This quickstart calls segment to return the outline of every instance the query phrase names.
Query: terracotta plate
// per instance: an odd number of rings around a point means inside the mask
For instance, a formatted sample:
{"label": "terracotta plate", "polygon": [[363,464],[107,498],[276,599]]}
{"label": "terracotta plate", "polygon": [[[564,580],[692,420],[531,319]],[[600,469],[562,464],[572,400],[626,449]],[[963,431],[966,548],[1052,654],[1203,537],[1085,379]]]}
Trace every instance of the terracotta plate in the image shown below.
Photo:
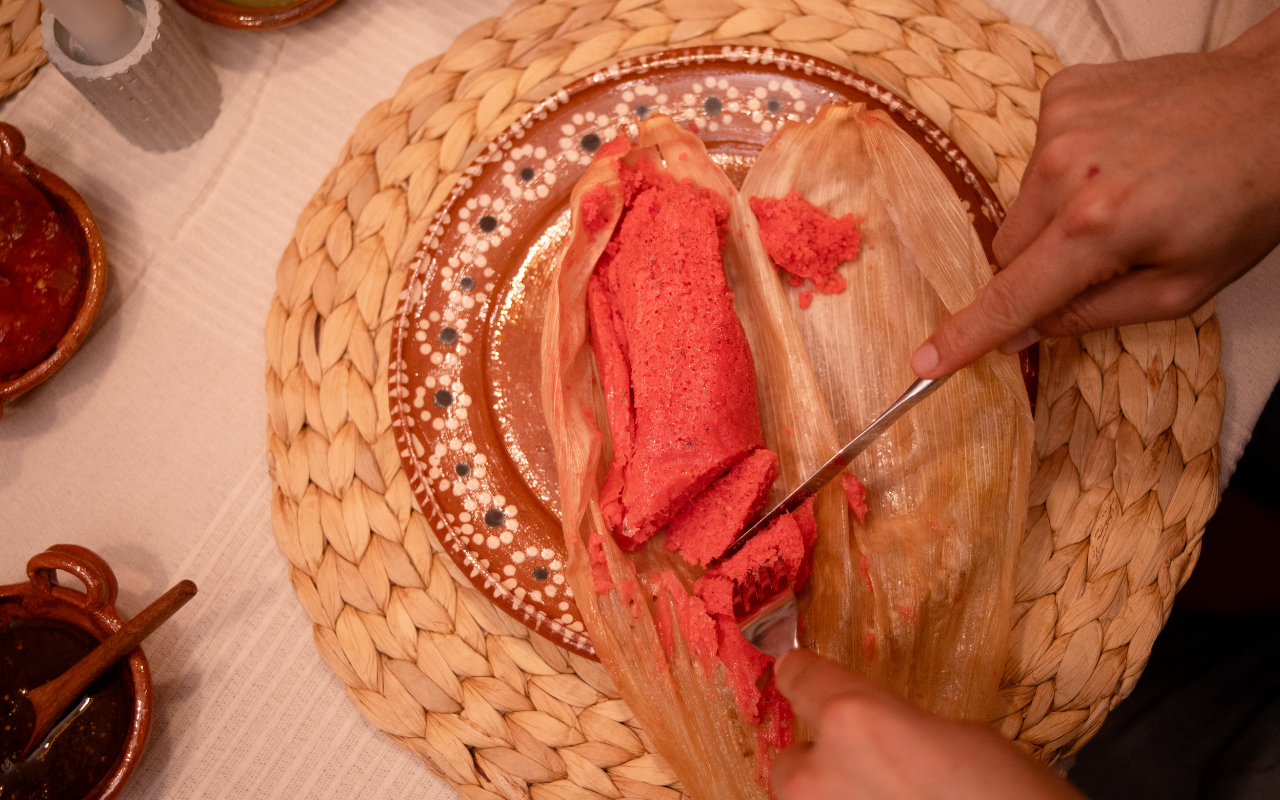
{"label": "terracotta plate", "polygon": [[852,100],[888,110],[935,158],[972,211],[976,229],[988,250],[1003,213],[993,193],[954,144],[927,117],[891,91],[830,63],[792,52],[728,47],[670,51],[626,61],[568,86],[527,113],[474,161],[435,218],[401,296],[393,339],[389,377],[391,413],[402,461],[418,501],[450,555],[481,591],[527,626],[580,653],[594,655],[564,574],[565,554],[558,517],[558,489],[551,443],[541,410],[539,348],[547,291],[556,254],[568,228],[568,194],[599,146],[622,130],[634,135],[636,119],[661,112],[697,129],[711,154],[738,185],[758,153],[783,123],[810,119],[824,102]]}

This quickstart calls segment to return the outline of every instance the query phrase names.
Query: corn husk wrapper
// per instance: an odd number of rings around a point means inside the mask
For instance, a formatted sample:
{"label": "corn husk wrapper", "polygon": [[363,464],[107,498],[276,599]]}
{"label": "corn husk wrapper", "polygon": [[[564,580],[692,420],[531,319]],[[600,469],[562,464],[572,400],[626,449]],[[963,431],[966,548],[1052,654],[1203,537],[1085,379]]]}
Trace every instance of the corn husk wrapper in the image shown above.
{"label": "corn husk wrapper", "polygon": [[[801,598],[807,644],[927,709],[950,717],[985,721],[1000,679],[1005,655],[1018,550],[1025,521],[1034,425],[1016,357],[992,353],[962,371],[892,427],[849,467],[869,487],[866,523],[846,518],[847,530],[820,520],[812,580]],[[816,295],[809,310],[794,312],[803,346],[816,370],[819,387],[841,443],[848,441],[897,398],[915,378],[909,365],[913,351],[947,316],[971,302],[992,273],[969,217],[942,172],[925,151],[882,112],[869,112],[860,104],[825,106],[811,124],[786,126],[762,153],[743,185],[742,197],[780,197],[795,189],[831,215],[860,214],[863,249],[856,261],[840,268],[849,285],[842,295]]]}
{"label": "corn husk wrapper", "polygon": [[[767,798],[769,793],[759,783],[757,730],[742,717],[720,663],[707,663],[693,650],[673,611],[674,600],[665,590],[653,601],[642,577],[671,570],[688,591],[700,571],[662,548],[663,536],[654,537],[633,553],[621,553],[600,514],[598,490],[610,454],[607,422],[588,337],[586,292],[591,274],[621,215],[621,191],[614,192],[611,221],[594,235],[585,230],[580,211],[583,196],[600,185],[617,186],[616,161],[654,155],[673,177],[712,189],[732,205],[725,251],[726,271],[753,258],[769,269],[749,209],[717,165],[709,159],[700,140],[665,117],[653,117],[640,124],[639,148],[653,148],[648,154],[634,150],[623,157],[606,144],[572,192],[570,234],[550,294],[543,341],[543,404],[554,438],[560,482],[562,517],[568,553],[567,576],[598,655],[644,729],[694,799]],[[769,302],[754,304],[768,313],[759,327],[742,318],[754,353],[760,340],[788,371],[781,337],[753,329],[774,328],[790,319],[785,312],[786,298],[775,278],[765,284],[773,296]],[[597,594],[586,544],[593,533],[601,536],[613,589]],[[771,416],[801,432],[825,424],[825,417],[793,418],[785,405]],[[673,629],[673,656],[668,660],[654,619],[661,614]],[[810,394],[816,397],[816,384],[809,373]],[[769,419],[764,419],[766,439],[771,440]],[[786,453],[780,453],[783,468],[788,470]],[[803,444],[816,453],[817,445]]]}
{"label": "corn husk wrapper", "polygon": [[[971,299],[990,273],[967,218],[937,167],[903,134],[861,132],[854,110],[804,126],[789,126],[762,156],[738,194],[695,137],[661,116],[641,124],[639,145],[656,148],[671,175],[712,189],[731,202],[724,268],[753,353],[765,441],[778,455],[781,475],[772,495],[776,501],[813,471],[910,383],[910,351],[950,312]],[[851,524],[841,487],[833,483],[815,498],[819,538],[814,554],[815,575],[801,597],[807,643],[923,705],[956,717],[984,719],[1003,659],[1016,547],[1024,513],[1032,426],[1016,365],[990,356],[972,380],[959,376],[897,425],[897,432],[854,465],[872,488],[868,525]],[[610,455],[607,424],[587,334],[586,292],[590,276],[622,212],[618,192],[609,224],[592,236],[578,214],[582,196],[600,184],[616,182],[616,158],[603,149],[573,191],[570,237],[550,294],[543,344],[543,402],[556,447],[570,585],[601,660],[643,727],[693,798],[761,798],[755,730],[741,717],[720,667],[701,662],[676,624],[673,658],[666,658],[654,615],[673,617],[669,595],[652,601],[638,577],[670,569],[688,589],[699,571],[662,549],[660,535],[633,554],[622,554],[603,524],[597,491]],[[877,247],[843,270],[851,285],[843,295],[817,298],[809,312],[794,312],[795,302],[765,254],[747,196],[782,196],[793,187],[836,216],[848,211],[864,216],[863,241]],[[597,594],[585,542],[600,533],[614,589]],[[886,285],[864,286],[859,277],[869,261]],[[874,166],[865,141],[875,137],[886,165]],[[898,607],[909,601],[918,612],[908,625]],[[962,225],[937,226],[939,213]]]}

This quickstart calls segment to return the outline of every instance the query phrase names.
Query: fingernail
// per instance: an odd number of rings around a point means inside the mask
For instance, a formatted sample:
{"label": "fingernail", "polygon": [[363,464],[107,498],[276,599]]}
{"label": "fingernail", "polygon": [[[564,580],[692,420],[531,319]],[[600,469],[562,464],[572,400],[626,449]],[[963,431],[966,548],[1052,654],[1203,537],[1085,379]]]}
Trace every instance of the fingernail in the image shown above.
{"label": "fingernail", "polygon": [[929,341],[920,346],[914,354],[911,361],[911,366],[914,372],[919,376],[924,377],[935,369],[939,361],[939,356],[936,347]]}
{"label": "fingernail", "polygon": [[1011,355],[1017,353],[1035,343],[1041,340],[1041,335],[1033,328],[1027,328],[1026,330],[1001,346],[1000,352],[1005,355]]}

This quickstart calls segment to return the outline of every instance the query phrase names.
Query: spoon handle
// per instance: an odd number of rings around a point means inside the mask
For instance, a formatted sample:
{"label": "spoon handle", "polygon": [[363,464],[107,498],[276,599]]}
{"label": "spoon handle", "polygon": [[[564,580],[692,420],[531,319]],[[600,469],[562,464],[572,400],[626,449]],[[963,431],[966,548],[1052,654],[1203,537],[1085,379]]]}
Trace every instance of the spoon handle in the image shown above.
{"label": "spoon handle", "polygon": [[27,695],[36,712],[36,724],[31,741],[39,742],[45,737],[70,704],[110,667],[135,648],[144,639],[196,594],[197,587],[191,580],[183,580],[154,601],[61,676],[29,691]]}

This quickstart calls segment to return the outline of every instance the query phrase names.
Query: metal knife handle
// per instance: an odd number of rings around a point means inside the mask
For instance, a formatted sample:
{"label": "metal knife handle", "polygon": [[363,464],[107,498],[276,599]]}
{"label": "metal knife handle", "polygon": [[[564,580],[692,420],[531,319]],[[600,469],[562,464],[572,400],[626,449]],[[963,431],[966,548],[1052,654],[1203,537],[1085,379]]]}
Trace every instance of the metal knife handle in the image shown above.
{"label": "metal knife handle", "polygon": [[769,525],[779,516],[794,510],[832,480],[872,443],[899,419],[922,400],[934,392],[951,376],[947,375],[937,379],[918,379],[884,412],[865,429],[839,451],[815,473],[734,540],[719,560],[726,559],[735,553],[758,532]]}

